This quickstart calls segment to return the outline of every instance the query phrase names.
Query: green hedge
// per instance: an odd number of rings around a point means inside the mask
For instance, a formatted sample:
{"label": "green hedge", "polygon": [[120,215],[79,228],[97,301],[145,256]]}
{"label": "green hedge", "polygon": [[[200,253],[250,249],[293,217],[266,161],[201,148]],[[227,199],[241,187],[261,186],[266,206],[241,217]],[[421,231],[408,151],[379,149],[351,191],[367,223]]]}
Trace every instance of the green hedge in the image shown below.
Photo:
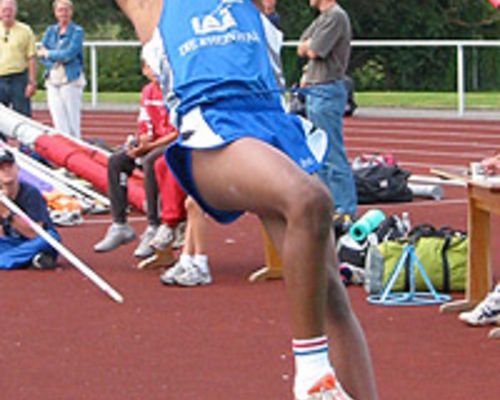
{"label": "green hedge", "polygon": [[[372,48],[366,49],[355,47],[353,51],[348,75],[354,78],[357,90],[424,91],[456,91],[456,48]],[[116,48],[105,47],[97,49],[99,90],[110,92],[129,92],[138,91],[146,81],[140,72],[139,49],[130,47]],[[484,48],[476,49],[466,48],[464,52],[467,91],[496,91],[500,86],[500,76],[496,71],[500,70],[500,51],[496,48]],[[301,64],[297,58],[294,48],[284,48],[282,56],[284,68],[288,86],[299,80]],[[85,50],[85,59],[87,79],[90,80],[89,49]]]}

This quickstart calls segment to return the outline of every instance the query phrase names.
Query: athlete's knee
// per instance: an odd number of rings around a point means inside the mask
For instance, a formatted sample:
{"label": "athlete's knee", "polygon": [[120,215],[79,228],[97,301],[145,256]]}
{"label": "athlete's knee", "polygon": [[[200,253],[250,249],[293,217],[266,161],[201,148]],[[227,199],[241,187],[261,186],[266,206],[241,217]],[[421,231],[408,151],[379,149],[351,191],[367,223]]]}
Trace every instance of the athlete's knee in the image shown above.
{"label": "athlete's knee", "polygon": [[199,214],[202,214],[202,210],[196,202],[191,196],[187,196],[187,197],[184,204],[187,211],[190,216],[195,216]]}
{"label": "athlete's knee", "polygon": [[329,232],[331,228],[331,223],[332,201],[327,189],[319,182],[314,181],[307,185],[303,185],[297,192],[292,200],[290,216],[293,220],[300,222],[302,224],[307,224],[313,235],[316,234],[322,236],[326,236]]}
{"label": "athlete's knee", "polygon": [[193,210],[193,209],[195,206],[195,202],[191,196],[187,196],[184,202],[184,207],[185,205],[186,210]]}

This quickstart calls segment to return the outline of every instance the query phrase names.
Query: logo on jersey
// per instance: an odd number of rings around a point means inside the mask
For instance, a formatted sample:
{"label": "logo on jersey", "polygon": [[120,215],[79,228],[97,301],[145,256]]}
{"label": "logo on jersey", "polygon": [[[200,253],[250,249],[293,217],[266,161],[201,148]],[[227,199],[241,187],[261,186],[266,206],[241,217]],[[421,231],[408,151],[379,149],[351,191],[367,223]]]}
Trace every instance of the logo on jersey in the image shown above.
{"label": "logo on jersey", "polygon": [[243,0],[222,0],[214,11],[202,16],[192,18],[191,23],[192,27],[196,35],[203,35],[213,33],[218,33],[227,31],[229,28],[237,26],[237,23],[230,10],[231,6],[237,3],[241,4]]}

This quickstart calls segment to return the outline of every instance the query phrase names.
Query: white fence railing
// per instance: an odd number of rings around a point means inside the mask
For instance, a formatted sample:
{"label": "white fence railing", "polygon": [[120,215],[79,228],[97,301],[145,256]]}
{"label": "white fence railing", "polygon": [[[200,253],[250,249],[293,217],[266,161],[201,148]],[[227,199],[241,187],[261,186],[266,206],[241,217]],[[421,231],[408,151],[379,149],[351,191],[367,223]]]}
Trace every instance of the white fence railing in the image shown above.
{"label": "white fence railing", "polygon": [[[457,112],[459,116],[463,116],[465,111],[465,73],[464,48],[469,47],[500,47],[500,40],[355,40],[351,43],[353,47],[452,47],[456,48],[456,71],[457,93]],[[98,58],[97,49],[103,47],[140,47],[139,41],[86,41],[83,46],[89,47],[90,53],[90,62],[91,100],[93,108],[98,106]],[[296,47],[299,41],[288,41],[283,44],[287,47]]]}

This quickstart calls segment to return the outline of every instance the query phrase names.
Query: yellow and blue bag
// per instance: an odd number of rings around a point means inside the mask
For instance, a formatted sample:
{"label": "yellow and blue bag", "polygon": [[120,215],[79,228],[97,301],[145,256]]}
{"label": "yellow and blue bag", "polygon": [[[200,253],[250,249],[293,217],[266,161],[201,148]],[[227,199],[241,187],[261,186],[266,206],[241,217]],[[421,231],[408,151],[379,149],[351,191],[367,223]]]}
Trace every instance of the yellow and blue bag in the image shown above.
{"label": "yellow and blue bag", "polygon": [[[415,253],[421,262],[435,289],[441,292],[446,293],[465,290],[468,257],[468,240],[464,232],[447,227],[435,228],[430,224],[417,225],[409,234],[408,237],[396,240],[386,240],[375,246],[371,246],[368,252],[365,266],[367,278],[365,289],[372,294],[378,293],[388,280],[398,261],[404,247],[411,240],[414,244]],[[405,266],[404,272],[399,275],[393,288],[396,291],[409,291],[409,266]],[[424,281],[417,268],[415,272],[416,290],[427,290]]]}

